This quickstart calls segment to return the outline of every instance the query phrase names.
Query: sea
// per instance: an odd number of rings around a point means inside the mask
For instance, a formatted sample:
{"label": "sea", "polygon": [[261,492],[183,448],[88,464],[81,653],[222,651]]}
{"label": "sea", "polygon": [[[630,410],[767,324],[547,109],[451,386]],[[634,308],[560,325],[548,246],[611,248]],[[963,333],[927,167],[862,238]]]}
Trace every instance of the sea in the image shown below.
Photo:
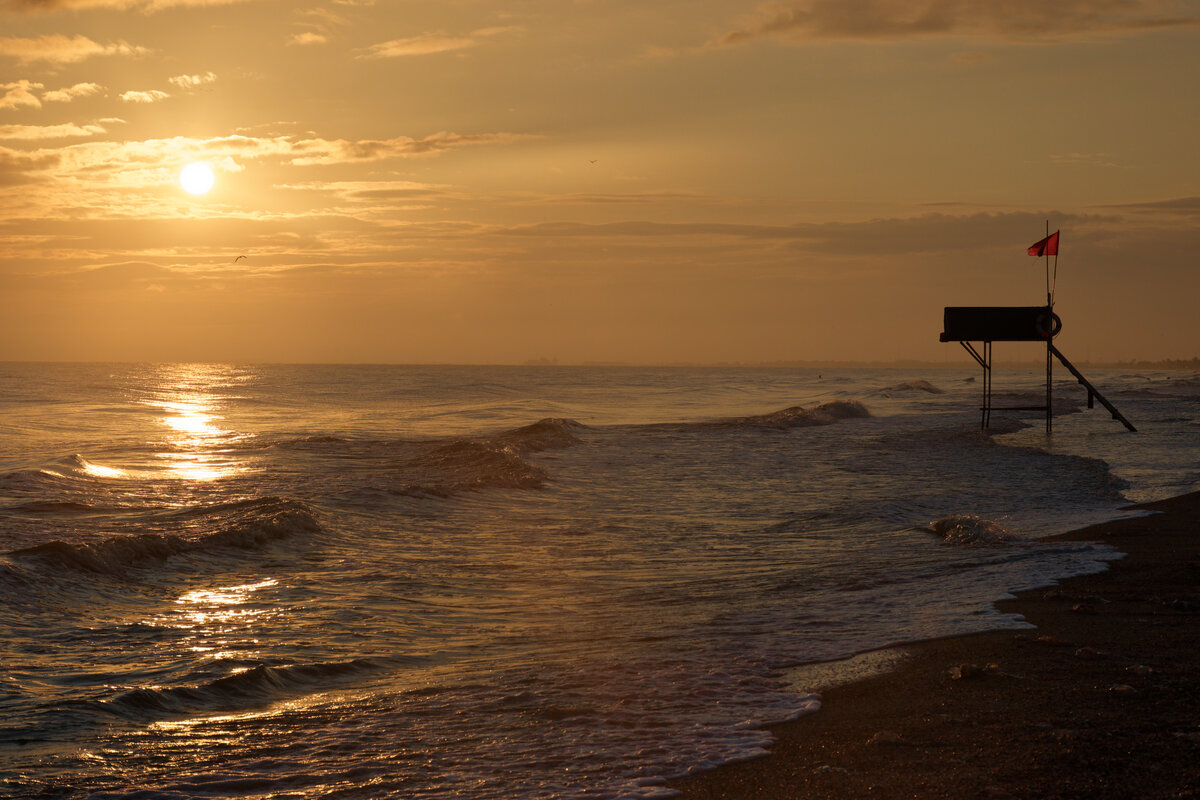
{"label": "sea", "polygon": [[[791,677],[799,669],[918,640],[1029,624],[994,607],[1011,593],[1106,568],[1122,555],[1103,543],[1041,540],[1095,522],[1141,513],[1123,507],[1200,489],[1200,374],[1185,372],[1085,369],[1089,378],[1139,430],[1130,434],[1062,370],[1056,372],[1053,433],[1039,412],[995,411],[989,431],[981,430],[982,375],[970,361],[941,368],[529,367],[161,364],[0,364],[0,796],[27,798],[659,798],[671,796],[668,779],[765,754],[772,743],[765,726],[815,711],[821,698]],[[1035,405],[1044,399],[1044,368],[1013,368],[994,373],[995,405]]]}

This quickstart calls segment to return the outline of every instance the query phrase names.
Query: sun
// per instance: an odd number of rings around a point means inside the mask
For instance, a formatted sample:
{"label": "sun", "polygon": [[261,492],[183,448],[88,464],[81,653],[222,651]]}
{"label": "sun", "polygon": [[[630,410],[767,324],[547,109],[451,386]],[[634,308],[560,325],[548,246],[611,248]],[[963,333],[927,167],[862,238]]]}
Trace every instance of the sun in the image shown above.
{"label": "sun", "polygon": [[197,195],[206,193],[213,188],[215,181],[215,176],[212,169],[206,162],[194,162],[187,165],[180,171],[179,180],[181,187],[190,194]]}

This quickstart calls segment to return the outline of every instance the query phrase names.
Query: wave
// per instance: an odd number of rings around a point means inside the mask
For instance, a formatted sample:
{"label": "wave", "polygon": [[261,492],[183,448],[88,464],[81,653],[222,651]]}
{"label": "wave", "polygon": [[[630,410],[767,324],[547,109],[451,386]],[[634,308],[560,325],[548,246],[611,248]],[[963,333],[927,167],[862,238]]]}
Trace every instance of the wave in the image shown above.
{"label": "wave", "polygon": [[[340,445],[349,444],[351,440],[336,435],[312,435],[277,442],[276,446],[286,449],[304,449],[322,445]],[[243,449],[261,449],[270,446],[261,442],[254,442],[243,447]]]}
{"label": "wave", "polygon": [[125,470],[93,462],[78,454],[73,454],[67,457],[62,458],[44,467],[24,469],[0,475],[0,488],[20,490],[34,490],[89,485],[94,485],[96,481],[101,480],[128,477],[129,473]]}
{"label": "wave", "polygon": [[525,452],[538,452],[549,449],[561,449],[577,445],[580,441],[576,434],[588,428],[584,425],[571,419],[559,418],[545,418],[533,424],[502,433],[494,437],[491,441],[511,445]]}
{"label": "wave", "polygon": [[418,482],[405,487],[400,493],[430,494],[444,496],[466,490],[493,488],[535,489],[544,487],[545,471],[527,461],[511,446],[485,442],[459,441],[435,449],[411,462],[409,466],[420,473]]}
{"label": "wave", "polygon": [[923,379],[912,379],[881,390],[883,393],[897,393],[917,391],[923,391],[932,394],[945,394],[943,390]]}
{"label": "wave", "polygon": [[409,461],[405,467],[414,473],[415,480],[392,492],[399,495],[444,497],[464,491],[494,488],[507,489],[542,489],[548,476],[544,470],[524,458],[527,454],[573,446],[580,442],[576,432],[586,429],[584,425],[569,419],[547,418],[533,424],[501,433],[487,438],[458,440],[434,447]]}
{"label": "wave", "polygon": [[273,702],[288,696],[320,689],[358,675],[383,669],[383,663],[374,659],[365,658],[342,662],[329,662],[284,666],[270,666],[262,664],[194,686],[141,688],[128,691],[113,698],[95,702],[95,707],[125,717],[141,719],[206,712],[231,711]]}
{"label": "wave", "polygon": [[31,501],[3,507],[5,511],[29,514],[41,514],[82,515],[99,513],[110,509],[96,506],[90,504],[71,501]]}
{"label": "wave", "polygon": [[168,522],[172,528],[200,529],[199,535],[187,536],[176,533],[145,533],[112,537],[96,543],[70,543],[57,540],[32,547],[11,551],[8,555],[15,559],[47,566],[53,569],[114,575],[120,575],[149,561],[161,561],[180,554],[202,553],[234,549],[261,549],[271,542],[298,534],[318,532],[320,527],[312,512],[303,502],[275,497],[187,509],[164,516],[160,522]]}
{"label": "wave", "polygon": [[945,543],[956,545],[1001,545],[1023,541],[1021,537],[1006,528],[998,522],[975,515],[952,515],[930,523],[929,531],[942,538]]}
{"label": "wave", "polygon": [[843,419],[871,417],[870,411],[858,401],[840,400],[826,402],[810,409],[794,406],[766,414],[723,419],[710,422],[696,423],[694,426],[712,428],[767,428],[784,430],[800,427],[828,425]]}

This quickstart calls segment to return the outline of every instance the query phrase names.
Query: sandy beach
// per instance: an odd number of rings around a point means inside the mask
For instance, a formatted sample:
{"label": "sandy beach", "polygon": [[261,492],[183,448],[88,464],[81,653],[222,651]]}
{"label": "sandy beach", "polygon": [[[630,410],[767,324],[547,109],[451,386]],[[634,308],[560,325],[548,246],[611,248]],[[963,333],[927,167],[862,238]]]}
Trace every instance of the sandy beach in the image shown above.
{"label": "sandy beach", "polygon": [[685,800],[768,798],[1200,798],[1200,492],[1140,506],[1159,513],[1097,525],[1055,538],[1107,542],[1127,555],[1104,573],[1070,579],[1051,589],[1034,590],[998,604],[1001,610],[1022,615],[1037,629],[996,632],[923,642],[883,654],[893,662],[887,672],[821,691],[822,709],[771,730],[776,740],[768,757],[729,765],[674,782]]}

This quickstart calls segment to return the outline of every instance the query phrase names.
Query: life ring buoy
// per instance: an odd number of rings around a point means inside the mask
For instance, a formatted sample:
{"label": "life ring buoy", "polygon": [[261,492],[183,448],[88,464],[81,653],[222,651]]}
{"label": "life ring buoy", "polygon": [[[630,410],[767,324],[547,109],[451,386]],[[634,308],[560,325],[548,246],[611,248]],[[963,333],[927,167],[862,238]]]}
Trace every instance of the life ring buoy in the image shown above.
{"label": "life ring buoy", "polygon": [[1035,322],[1035,329],[1040,336],[1045,339],[1051,339],[1061,331],[1062,326],[1062,322],[1057,314],[1048,311],[1043,313],[1038,316]]}

